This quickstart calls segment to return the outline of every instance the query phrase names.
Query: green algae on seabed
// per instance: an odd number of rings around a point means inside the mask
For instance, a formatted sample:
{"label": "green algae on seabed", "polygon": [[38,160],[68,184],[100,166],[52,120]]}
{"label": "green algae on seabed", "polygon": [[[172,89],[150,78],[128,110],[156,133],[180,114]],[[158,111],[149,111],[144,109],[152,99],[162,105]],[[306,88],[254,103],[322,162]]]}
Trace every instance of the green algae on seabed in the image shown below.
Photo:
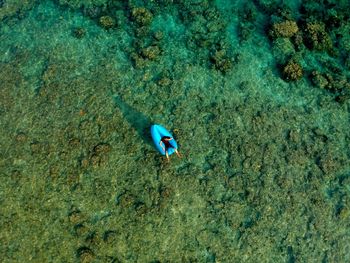
{"label": "green algae on seabed", "polygon": [[[258,257],[261,262],[348,262],[350,258],[350,153],[349,108],[350,74],[347,60],[350,50],[347,45],[350,23],[348,1],[307,2],[295,1],[282,4],[278,1],[156,1],[18,1],[2,0],[0,4],[0,201],[0,257],[5,262],[254,262]],[[176,134],[183,159],[172,158],[169,165],[147,141],[147,123],[162,123]],[[293,67],[286,83],[283,68],[289,63],[295,63],[300,67]]]}

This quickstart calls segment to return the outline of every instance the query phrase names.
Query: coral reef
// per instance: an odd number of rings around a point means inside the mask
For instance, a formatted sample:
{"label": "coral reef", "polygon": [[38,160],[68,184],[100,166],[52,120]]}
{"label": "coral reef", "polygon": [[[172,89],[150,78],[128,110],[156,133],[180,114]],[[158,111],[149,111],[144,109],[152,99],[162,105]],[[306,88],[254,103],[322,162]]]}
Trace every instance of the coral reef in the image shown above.
{"label": "coral reef", "polygon": [[339,91],[343,89],[349,89],[350,85],[345,77],[341,75],[332,74],[328,73],[322,74],[319,72],[315,71],[313,72],[312,73],[312,79],[314,82],[314,84],[321,88],[325,88],[329,90],[334,92]]}
{"label": "coral reef", "polygon": [[312,81],[317,87],[322,89],[327,87],[329,83],[327,76],[323,76],[320,72],[316,71],[312,71],[314,72],[311,72],[311,79]]}
{"label": "coral reef", "polygon": [[92,5],[94,6],[84,6],[83,9],[83,13],[84,15],[89,17],[93,19],[97,19],[98,17],[102,16],[101,14],[105,11],[103,7],[99,6]]}
{"label": "coral reef", "polygon": [[74,28],[72,32],[73,36],[79,39],[83,38],[86,34],[86,30],[84,28],[80,27],[75,27],[77,28]]}
{"label": "coral reef", "polygon": [[106,29],[109,29],[114,27],[116,23],[114,18],[113,18],[109,16],[102,16],[99,18],[99,22],[102,27]]}
{"label": "coral reef", "polygon": [[74,9],[78,9],[82,7],[86,7],[88,8],[96,6],[102,6],[107,5],[108,1],[106,0],[58,0],[58,1],[60,5],[69,6],[69,7]]}
{"label": "coral reef", "polygon": [[132,19],[139,25],[142,26],[148,26],[151,22],[153,18],[153,16],[151,12],[147,9],[143,7],[136,7],[131,10]]}
{"label": "coral reef", "polygon": [[289,20],[281,22],[275,23],[273,24],[270,30],[270,35],[274,38],[282,37],[289,38],[295,35],[299,30],[299,28],[296,22],[294,21],[287,21]]}
{"label": "coral reef", "polygon": [[332,41],[328,33],[326,32],[324,23],[320,22],[309,22],[306,24],[305,31],[305,43],[308,48],[313,49],[321,51],[329,51],[332,47]]}
{"label": "coral reef", "polygon": [[39,1],[37,0],[28,0],[24,1],[18,0],[15,0],[11,1],[1,1],[0,10],[0,21],[4,19],[6,17],[12,17],[23,18],[26,12],[28,11],[36,5]]}
{"label": "coral reef", "polygon": [[273,54],[277,62],[281,64],[285,64],[296,52],[294,48],[294,46],[292,42],[289,38],[278,38],[273,41],[273,46],[272,48]]}
{"label": "coral reef", "polygon": [[141,50],[141,56],[147,59],[152,60],[158,59],[157,58],[161,53],[161,51],[159,47],[155,45],[154,45],[147,47]]}
{"label": "coral reef", "polygon": [[327,73],[322,73],[318,71],[313,71],[310,76],[311,80],[316,87],[327,90],[328,91],[332,94],[334,95],[334,99],[338,102],[343,103],[349,100],[350,98],[350,83],[344,75],[335,74]]}
{"label": "coral reef", "polygon": [[211,60],[214,65],[215,68],[223,73],[227,72],[228,71],[232,68],[232,59],[229,58],[225,50],[218,50],[214,52],[215,53],[211,56]]}
{"label": "coral reef", "polygon": [[303,70],[300,64],[292,60],[291,60],[283,67],[282,72],[283,78],[288,81],[295,81],[301,79],[303,75]]}
{"label": "coral reef", "polygon": [[239,10],[239,13],[240,21],[237,28],[238,34],[241,41],[246,41],[251,37],[252,33],[256,30],[256,26],[255,24],[258,16],[258,12],[257,8],[254,3],[250,2],[247,2],[242,8],[242,10]]}

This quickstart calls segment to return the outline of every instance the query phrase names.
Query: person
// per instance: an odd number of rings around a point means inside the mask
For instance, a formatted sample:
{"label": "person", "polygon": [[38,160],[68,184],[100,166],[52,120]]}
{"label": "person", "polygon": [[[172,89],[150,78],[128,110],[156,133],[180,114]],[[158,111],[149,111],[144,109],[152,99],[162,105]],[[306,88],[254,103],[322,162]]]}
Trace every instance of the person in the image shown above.
{"label": "person", "polygon": [[160,143],[159,143],[163,150],[164,150],[166,157],[169,163],[169,160],[170,162],[168,151],[169,148],[173,148],[175,153],[176,153],[179,158],[181,158],[181,156],[177,149],[175,147],[171,146],[173,145],[169,142],[174,139],[173,138],[168,136],[163,136],[161,139]]}

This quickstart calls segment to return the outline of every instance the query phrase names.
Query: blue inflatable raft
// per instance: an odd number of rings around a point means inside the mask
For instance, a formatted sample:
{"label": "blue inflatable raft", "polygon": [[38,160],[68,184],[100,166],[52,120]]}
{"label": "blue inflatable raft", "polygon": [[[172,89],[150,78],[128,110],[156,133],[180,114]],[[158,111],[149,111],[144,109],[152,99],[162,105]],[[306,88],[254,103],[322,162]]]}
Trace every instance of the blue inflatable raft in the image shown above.
{"label": "blue inflatable raft", "polygon": [[158,151],[163,155],[165,155],[165,153],[161,146],[160,145],[161,138],[164,136],[168,136],[172,138],[174,139],[168,142],[174,147],[174,148],[168,148],[168,155],[170,155],[174,153],[175,151],[173,150],[178,148],[177,144],[171,133],[162,126],[157,124],[155,124],[151,126],[151,133],[154,144]]}

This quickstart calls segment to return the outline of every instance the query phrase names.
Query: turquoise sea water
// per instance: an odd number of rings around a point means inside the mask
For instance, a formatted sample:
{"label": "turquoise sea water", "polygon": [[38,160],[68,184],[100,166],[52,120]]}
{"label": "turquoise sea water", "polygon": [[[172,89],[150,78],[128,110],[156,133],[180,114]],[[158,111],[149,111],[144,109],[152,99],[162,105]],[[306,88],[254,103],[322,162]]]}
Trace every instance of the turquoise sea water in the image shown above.
{"label": "turquoise sea water", "polygon": [[[238,1],[158,0],[154,1],[58,0],[35,1],[0,0],[0,262],[297,262],[350,262],[350,5],[348,1],[280,1],[274,0]],[[160,123],[173,133],[183,158],[172,155],[170,163],[156,151],[150,138],[149,128],[152,123]]]}

